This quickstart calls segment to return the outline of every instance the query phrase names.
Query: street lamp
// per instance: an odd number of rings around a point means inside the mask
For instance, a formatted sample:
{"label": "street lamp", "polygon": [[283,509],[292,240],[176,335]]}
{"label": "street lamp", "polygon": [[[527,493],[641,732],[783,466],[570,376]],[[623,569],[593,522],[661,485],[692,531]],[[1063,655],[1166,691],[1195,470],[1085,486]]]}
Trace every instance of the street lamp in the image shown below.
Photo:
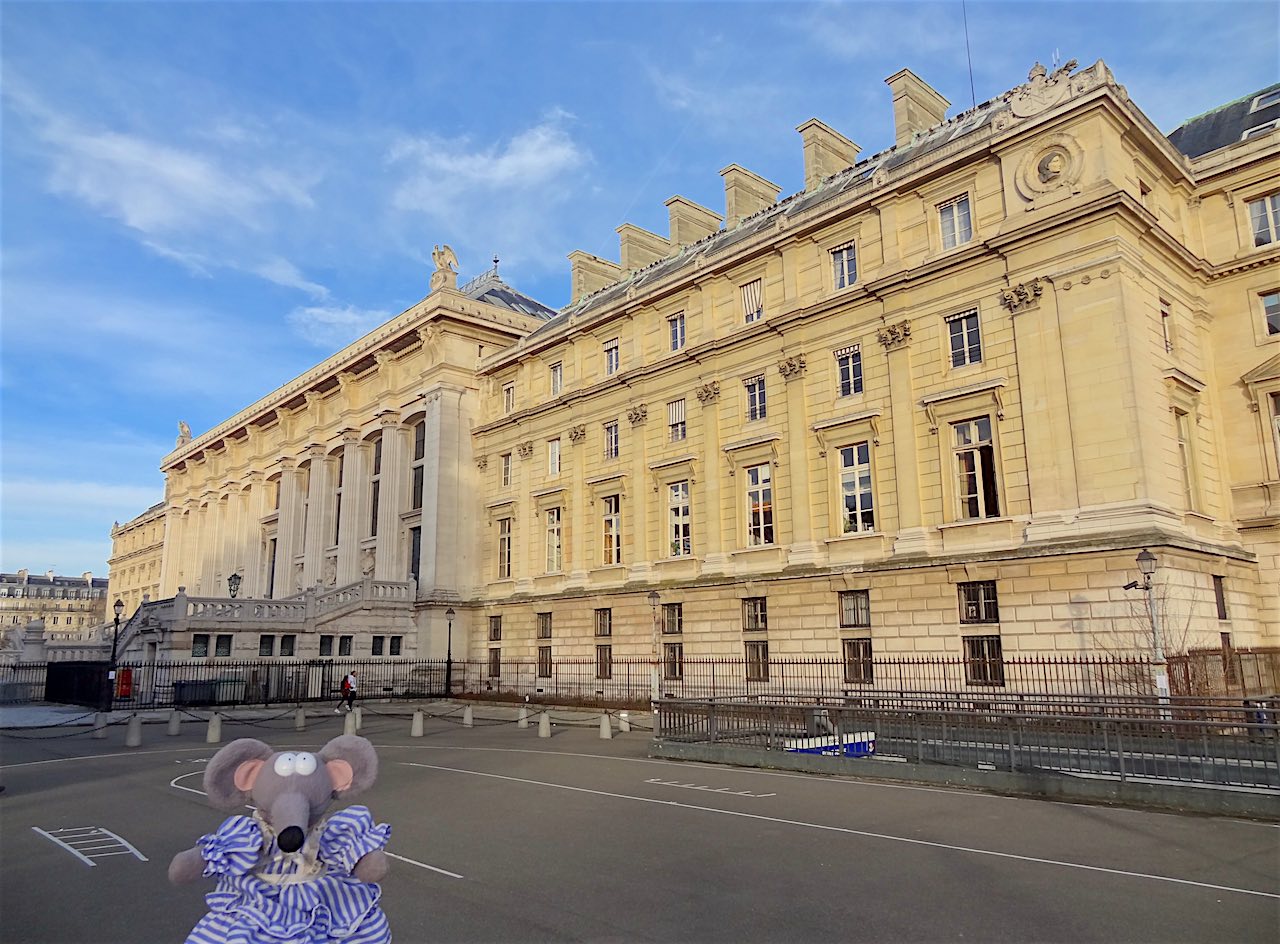
{"label": "street lamp", "polygon": [[447,643],[446,666],[446,697],[452,697],[451,679],[452,669],[452,624],[455,613],[454,608],[450,607],[444,612],[447,619]]}
{"label": "street lamp", "polygon": [[228,578],[228,588],[231,599],[236,598],[241,585],[242,579],[241,575],[237,573],[232,573]]}
{"label": "street lamp", "polygon": [[116,682],[116,669],[118,640],[121,616],[125,608],[125,603],[118,597],[113,605],[114,619],[114,628],[108,676],[108,682],[109,686],[107,700],[108,710],[110,710],[114,697]]}
{"label": "street lamp", "polygon": [[1155,659],[1154,670],[1155,682],[1158,696],[1162,702],[1167,701],[1170,693],[1159,615],[1154,596],[1153,578],[1157,567],[1157,557],[1145,547],[1137,556],[1136,561],[1142,576],[1141,584],[1135,581],[1126,586],[1130,589],[1140,588],[1144,591],[1152,633]]}
{"label": "street lamp", "polygon": [[660,594],[655,590],[651,590],[647,596],[647,601],[650,605],[652,614],[651,659],[651,708],[655,717],[654,731],[657,732],[656,716],[659,693],[658,656],[658,606],[660,602]]}

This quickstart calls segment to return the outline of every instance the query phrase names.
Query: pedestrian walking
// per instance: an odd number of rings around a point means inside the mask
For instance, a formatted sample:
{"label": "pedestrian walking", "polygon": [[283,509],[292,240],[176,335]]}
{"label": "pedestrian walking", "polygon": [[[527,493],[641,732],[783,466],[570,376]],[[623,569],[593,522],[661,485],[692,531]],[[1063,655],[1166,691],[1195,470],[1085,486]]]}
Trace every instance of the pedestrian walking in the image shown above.
{"label": "pedestrian walking", "polygon": [[344,703],[348,712],[352,710],[357,693],[358,683],[356,675],[356,670],[352,669],[343,679],[341,685],[341,698],[339,704],[333,711],[339,714]]}

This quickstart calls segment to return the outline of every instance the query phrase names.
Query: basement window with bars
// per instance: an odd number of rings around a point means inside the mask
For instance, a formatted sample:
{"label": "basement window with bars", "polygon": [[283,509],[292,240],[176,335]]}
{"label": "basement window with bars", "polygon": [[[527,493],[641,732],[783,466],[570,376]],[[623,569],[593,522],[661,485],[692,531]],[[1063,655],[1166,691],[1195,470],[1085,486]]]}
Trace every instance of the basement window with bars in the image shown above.
{"label": "basement window with bars", "polygon": [[500,647],[491,647],[488,651],[488,679],[500,678],[501,674],[501,651]]}
{"label": "basement window with bars", "polygon": [[596,653],[596,679],[610,679],[612,676],[612,645],[598,645],[595,647]]}
{"label": "basement window with bars", "polygon": [[661,618],[661,633],[666,634],[681,634],[683,630],[683,618],[682,603],[666,603],[662,605]]}
{"label": "basement window with bars", "polygon": [[538,678],[551,678],[553,665],[552,658],[552,647],[549,645],[537,647],[537,666],[536,670]]}
{"label": "basement window with bars", "polygon": [[[275,637],[272,635],[260,635],[259,646],[259,657],[270,657],[274,656],[275,644]],[[205,646],[207,655],[207,641],[208,637],[206,636],[206,641]]]}
{"label": "basement window with bars", "polygon": [[762,632],[767,631],[767,598],[763,597],[743,598],[742,605],[743,632]]}
{"label": "basement window with bars", "polygon": [[489,623],[488,638],[489,641],[501,641],[502,637],[502,617],[499,615],[489,616],[488,625]]}
{"label": "basement window with bars", "polygon": [[386,636],[376,635],[371,638],[371,654],[374,656],[382,656],[385,654]]}
{"label": "basement window with bars", "polygon": [[232,648],[233,636],[229,634],[224,634],[216,636],[216,643],[215,656],[220,657],[230,657],[232,653]]}
{"label": "basement window with bars", "polygon": [[207,658],[209,655],[209,648],[210,636],[207,634],[192,634],[192,658]]}
{"label": "basement window with bars", "polygon": [[1004,686],[1005,682],[1001,638],[997,635],[964,637],[966,668],[966,683],[971,685]]}
{"label": "basement window with bars", "polygon": [[996,581],[973,581],[958,583],[960,618],[962,624],[999,623]]}
{"label": "basement window with bars", "polygon": [[353,650],[353,636],[349,635],[341,635],[338,640],[339,646],[339,657],[351,657]]}
{"label": "basement window with bars", "polygon": [[874,680],[872,639],[868,638],[847,638],[842,641],[844,672],[844,682],[852,684],[871,684]]}
{"label": "basement window with bars", "polygon": [[536,614],[536,638],[541,639],[552,639],[552,613],[548,612],[541,612]]}
{"label": "basement window with bars", "polygon": [[840,611],[840,626],[847,628],[866,628],[871,626],[871,621],[869,599],[869,590],[863,589],[839,592]]}
{"label": "basement window with bars", "polygon": [[768,642],[745,642],[746,677],[747,681],[769,681],[769,659]]}
{"label": "basement window with bars", "polygon": [[612,635],[612,613],[611,609],[605,608],[594,610],[594,635],[597,637],[608,637]]}
{"label": "basement window with bars", "polygon": [[296,653],[296,635],[292,634],[285,634],[280,637],[279,654],[282,657],[293,657]]}
{"label": "basement window with bars", "polygon": [[319,642],[319,655],[322,657],[332,657],[334,646],[334,635],[321,635]]}
{"label": "basement window with bars", "polygon": [[403,636],[399,635],[390,636],[390,655],[394,657],[402,655],[403,641]]}
{"label": "basement window with bars", "polygon": [[683,643],[665,643],[663,647],[663,662],[664,678],[668,680],[680,680],[683,676]]}

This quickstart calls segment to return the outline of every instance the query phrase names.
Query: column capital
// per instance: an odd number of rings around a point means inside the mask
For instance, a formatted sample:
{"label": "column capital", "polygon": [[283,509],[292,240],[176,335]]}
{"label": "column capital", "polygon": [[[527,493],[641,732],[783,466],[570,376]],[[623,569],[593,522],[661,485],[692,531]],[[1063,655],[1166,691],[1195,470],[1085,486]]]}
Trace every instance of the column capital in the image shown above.
{"label": "column capital", "polygon": [[910,340],[910,323],[908,319],[892,324],[888,324],[877,332],[877,339],[887,350],[891,350],[908,345]]}
{"label": "column capital", "polygon": [[396,428],[402,423],[399,411],[389,410],[382,410],[377,414],[375,418],[380,428],[384,430]]}

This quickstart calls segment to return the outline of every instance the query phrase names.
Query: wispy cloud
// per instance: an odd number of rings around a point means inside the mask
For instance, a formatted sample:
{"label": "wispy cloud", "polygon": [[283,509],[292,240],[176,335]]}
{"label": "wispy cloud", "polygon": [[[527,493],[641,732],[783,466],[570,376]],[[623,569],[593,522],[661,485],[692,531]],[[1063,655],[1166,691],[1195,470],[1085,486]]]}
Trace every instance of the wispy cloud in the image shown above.
{"label": "wispy cloud", "polygon": [[297,335],[315,346],[330,350],[335,350],[355,340],[389,319],[392,313],[385,311],[374,311],[361,309],[351,306],[332,306],[328,307],[299,307],[290,312],[286,319]]}
{"label": "wispy cloud", "polygon": [[306,279],[300,271],[288,260],[281,258],[275,258],[252,267],[251,271],[266,280],[285,287],[296,288],[322,300],[329,296],[329,290],[324,286]]}
{"label": "wispy cloud", "polygon": [[42,506],[61,516],[74,516],[82,514],[87,510],[94,511],[125,509],[132,517],[164,496],[153,489],[140,486],[105,484],[99,482],[27,480],[4,481],[3,494],[5,504],[19,507]]}

